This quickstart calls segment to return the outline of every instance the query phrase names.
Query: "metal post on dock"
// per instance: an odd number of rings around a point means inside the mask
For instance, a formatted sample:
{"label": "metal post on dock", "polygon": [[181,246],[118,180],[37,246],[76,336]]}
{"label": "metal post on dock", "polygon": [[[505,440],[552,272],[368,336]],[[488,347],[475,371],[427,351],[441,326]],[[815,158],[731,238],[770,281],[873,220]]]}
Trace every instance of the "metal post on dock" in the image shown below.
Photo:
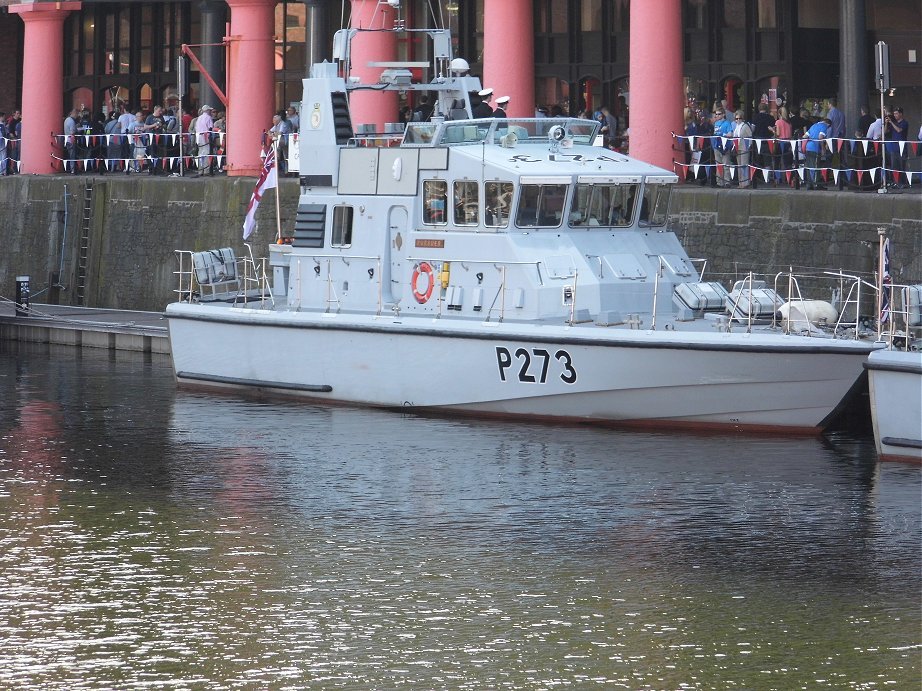
{"label": "metal post on dock", "polygon": [[24,317],[29,316],[30,288],[30,276],[26,275],[16,276],[15,316],[20,317]]}

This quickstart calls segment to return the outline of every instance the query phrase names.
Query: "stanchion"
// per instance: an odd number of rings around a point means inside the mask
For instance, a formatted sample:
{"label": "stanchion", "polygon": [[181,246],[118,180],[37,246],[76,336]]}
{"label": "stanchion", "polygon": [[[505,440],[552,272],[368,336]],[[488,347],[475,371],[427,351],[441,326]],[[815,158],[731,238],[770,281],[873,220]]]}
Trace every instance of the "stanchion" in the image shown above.
{"label": "stanchion", "polygon": [[16,302],[15,315],[19,317],[29,316],[30,286],[30,276],[26,275],[16,276],[16,293],[15,304]]}

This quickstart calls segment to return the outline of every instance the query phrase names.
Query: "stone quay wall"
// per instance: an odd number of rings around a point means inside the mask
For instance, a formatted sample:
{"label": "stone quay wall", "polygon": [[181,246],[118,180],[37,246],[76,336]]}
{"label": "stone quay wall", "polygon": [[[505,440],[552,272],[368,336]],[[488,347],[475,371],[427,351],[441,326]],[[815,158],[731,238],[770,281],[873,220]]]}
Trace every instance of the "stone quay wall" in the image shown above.
{"label": "stone quay wall", "polygon": [[[0,236],[5,250],[0,254],[0,298],[13,299],[17,275],[30,275],[33,302],[117,309],[160,311],[176,297],[178,260],[173,250],[204,250],[229,246],[242,256],[242,220],[255,183],[253,178],[208,178],[188,179],[111,175],[107,176],[13,176],[0,178]],[[872,277],[877,266],[878,228],[884,227],[892,239],[891,272],[895,283],[922,283],[922,195],[915,192],[896,194],[778,190],[725,191],[688,185],[677,187],[672,201],[670,223],[692,257],[707,258],[705,281],[744,278],[750,271],[771,276],[792,266],[797,270],[842,269]],[[266,256],[266,245],[276,238],[275,192],[268,192],[257,213],[258,229],[251,238],[254,257]],[[282,179],[280,203],[282,229],[292,227],[299,190],[297,179]]]}

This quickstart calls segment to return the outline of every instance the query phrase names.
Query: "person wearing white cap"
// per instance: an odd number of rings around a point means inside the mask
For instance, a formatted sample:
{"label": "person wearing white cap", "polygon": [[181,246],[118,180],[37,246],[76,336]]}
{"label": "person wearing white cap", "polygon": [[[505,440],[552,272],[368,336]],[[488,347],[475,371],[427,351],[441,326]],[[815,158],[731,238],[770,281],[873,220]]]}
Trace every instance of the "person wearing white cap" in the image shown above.
{"label": "person wearing white cap", "polygon": [[507,118],[506,109],[510,100],[510,96],[503,96],[496,99],[497,104],[497,108],[494,110],[493,115],[494,118]]}
{"label": "person wearing white cap", "polygon": [[196,118],[195,125],[195,143],[198,149],[198,156],[197,161],[198,171],[197,175],[201,176],[206,173],[206,169],[210,169],[211,140],[213,127],[213,120],[212,116],[213,108],[208,105],[203,105],[200,110],[200,115]]}
{"label": "person wearing white cap", "polygon": [[489,118],[493,116],[493,110],[489,103],[493,93],[493,88],[487,88],[479,91],[480,102],[472,107],[472,116],[475,118]]}

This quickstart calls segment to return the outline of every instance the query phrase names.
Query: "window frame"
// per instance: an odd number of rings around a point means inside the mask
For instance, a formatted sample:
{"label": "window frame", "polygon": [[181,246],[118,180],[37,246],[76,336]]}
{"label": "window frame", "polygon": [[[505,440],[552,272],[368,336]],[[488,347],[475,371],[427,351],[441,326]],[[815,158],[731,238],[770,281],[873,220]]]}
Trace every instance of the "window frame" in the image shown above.
{"label": "window frame", "polygon": [[[448,220],[448,181],[444,179],[433,178],[422,181],[422,224],[429,226],[447,226]],[[430,191],[430,187],[437,187],[442,185],[443,189],[441,194]],[[436,219],[441,212],[441,220]],[[440,205],[434,203],[442,202]]]}
{"label": "window frame", "polygon": [[[513,202],[515,195],[515,186],[512,181],[498,180],[484,181],[484,226],[492,228],[505,229],[509,227],[512,218]],[[494,205],[489,201],[495,197],[499,203]],[[492,190],[493,186],[497,186],[497,191]],[[501,213],[505,209],[505,214]],[[498,217],[499,222],[495,222]]]}
{"label": "window frame", "polygon": [[332,207],[331,222],[331,242],[329,246],[339,248],[351,248],[353,243],[354,215],[354,206],[347,204],[339,204]]}
{"label": "window frame", "polygon": [[[515,226],[522,228],[560,228],[564,219],[564,213],[570,185],[566,183],[547,182],[521,183],[516,212]],[[550,199],[552,192],[550,188],[563,188],[558,210],[559,214],[554,224],[539,222],[543,215],[555,212],[546,207],[546,200]],[[528,201],[527,196],[531,188],[537,188],[537,195],[534,208],[535,216],[533,224],[523,223],[523,212],[525,208],[524,204]]]}
{"label": "window frame", "polygon": [[[462,179],[453,181],[452,188],[454,201],[452,219],[455,225],[463,227],[478,226],[480,221],[480,194],[479,183],[475,180]],[[468,217],[468,212],[473,205],[474,212],[472,221]],[[459,187],[464,187],[467,191],[459,192]],[[471,197],[471,190],[473,190],[473,201]]]}

